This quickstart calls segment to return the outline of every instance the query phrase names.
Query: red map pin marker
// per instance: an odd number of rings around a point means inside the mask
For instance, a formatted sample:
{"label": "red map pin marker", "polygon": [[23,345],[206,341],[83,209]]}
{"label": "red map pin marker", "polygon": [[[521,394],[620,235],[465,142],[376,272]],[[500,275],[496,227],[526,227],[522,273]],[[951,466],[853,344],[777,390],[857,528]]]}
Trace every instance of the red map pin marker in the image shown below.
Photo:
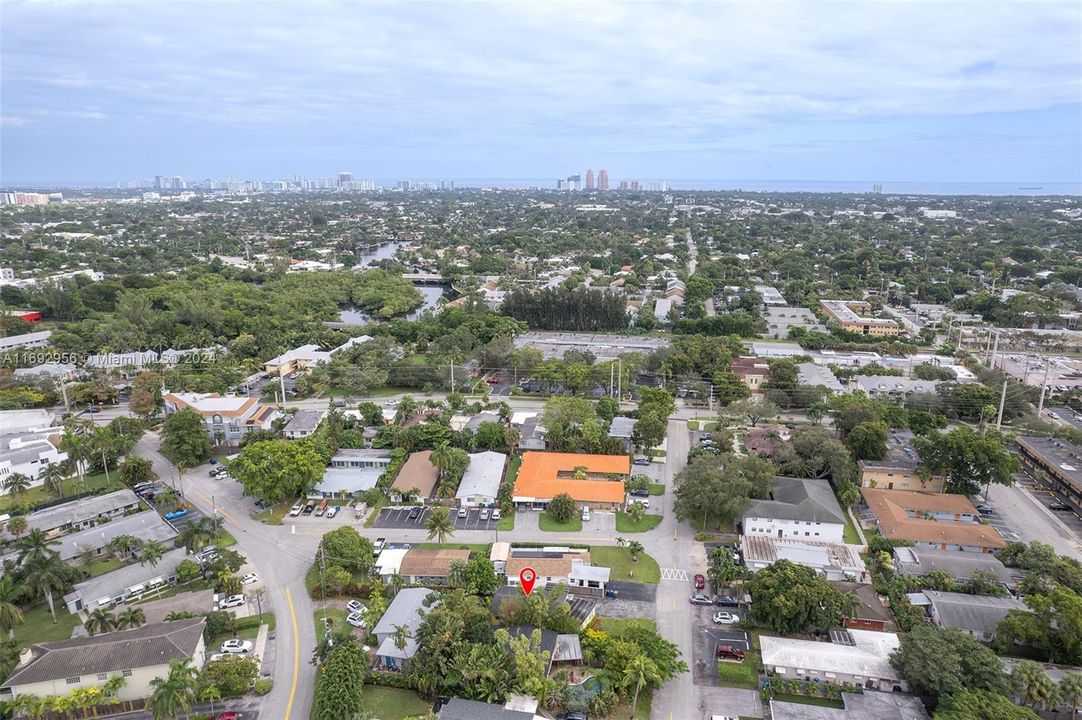
{"label": "red map pin marker", "polygon": [[520,581],[524,592],[526,596],[530,596],[536,580],[536,572],[531,568],[526,567],[520,573]]}

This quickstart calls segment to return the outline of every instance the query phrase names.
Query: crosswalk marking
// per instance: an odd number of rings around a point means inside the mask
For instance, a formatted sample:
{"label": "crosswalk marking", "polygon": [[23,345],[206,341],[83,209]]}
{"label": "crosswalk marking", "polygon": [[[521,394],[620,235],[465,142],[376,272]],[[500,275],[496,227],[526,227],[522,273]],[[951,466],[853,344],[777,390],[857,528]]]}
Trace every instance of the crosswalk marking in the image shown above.
{"label": "crosswalk marking", "polygon": [[679,569],[663,568],[661,571],[661,580],[668,580],[686,582],[689,580],[689,573],[685,570]]}

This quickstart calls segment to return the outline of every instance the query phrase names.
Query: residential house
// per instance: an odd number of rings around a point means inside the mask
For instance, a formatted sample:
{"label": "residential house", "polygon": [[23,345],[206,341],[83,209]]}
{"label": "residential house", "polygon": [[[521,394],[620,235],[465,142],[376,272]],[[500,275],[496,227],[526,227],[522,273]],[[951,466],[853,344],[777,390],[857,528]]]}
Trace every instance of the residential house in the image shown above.
{"label": "residential house", "polygon": [[364,449],[342,448],[334,455],[319,484],[315,487],[314,492],[317,496],[327,498],[345,495],[355,496],[376,486],[378,480],[392,462],[391,451],[383,449]]}
{"label": "residential house", "polygon": [[1050,485],[1060,498],[1074,509],[1075,513],[1082,513],[1082,447],[1059,439],[1028,436],[1019,436],[1017,440],[1019,448],[1019,455],[1022,465],[1044,484]]}
{"label": "residential house", "polygon": [[837,394],[845,392],[845,388],[829,368],[810,362],[797,364],[798,378],[798,384],[814,387],[821,387],[825,389],[831,394]]}
{"label": "residential house", "polygon": [[445,548],[428,549],[412,548],[406,552],[401,561],[398,573],[408,584],[439,585],[446,585],[452,564],[456,562],[464,564],[468,561],[470,554],[469,549]]}
{"label": "residential house", "polygon": [[921,577],[933,572],[946,573],[953,581],[960,582],[968,580],[977,572],[991,574],[1007,587],[1015,587],[1025,573],[1008,569],[995,555],[902,546],[894,549],[894,568],[899,575]]}
{"label": "residential house", "polygon": [[140,510],[143,503],[131,489],[123,489],[106,494],[86,497],[52,506],[26,515],[28,528],[41,530],[52,535],[90,528],[104,519],[113,518]]}
{"label": "residential house", "polygon": [[802,680],[810,682],[825,682],[840,685],[849,683],[867,690],[903,691],[907,688],[899,672],[890,664],[890,656],[900,645],[899,636],[893,633],[854,629],[831,631],[831,642],[825,642],[768,636],[760,636],[760,643],[762,664],[767,673],[791,680]]}
{"label": "residential house", "polygon": [[53,331],[39,331],[35,332],[4,337],[0,338],[0,352],[4,352],[19,349],[47,347]]}
{"label": "residential house", "polygon": [[461,507],[490,507],[495,505],[504,473],[508,455],[489,451],[469,455],[469,462],[455,495]]}
{"label": "residential house", "polygon": [[170,622],[147,624],[135,629],[30,645],[29,661],[18,665],[0,686],[0,699],[14,699],[23,695],[48,696],[64,696],[77,689],[103,685],[114,677],[122,677],[125,682],[117,692],[117,699],[123,701],[148,697],[152,692],[151,680],[168,676],[170,661],[189,661],[194,669],[201,670],[205,661],[205,647],[203,638],[204,618],[197,618]]}
{"label": "residential house", "polygon": [[673,299],[666,297],[656,299],[654,307],[654,316],[657,323],[662,324],[668,324],[670,320],[670,315],[674,306]]}
{"label": "residential house", "polygon": [[844,541],[845,515],[838,502],[828,481],[785,477],[776,477],[769,498],[752,500],[742,517],[741,525],[744,535],[763,535],[779,538],[814,540],[819,542],[840,543]]}
{"label": "residential house", "polygon": [[902,401],[914,394],[935,394],[939,381],[928,381],[895,376],[873,376],[857,375],[850,380],[850,390],[864,392],[870,398],[897,402]]}
{"label": "residential house", "polygon": [[521,427],[520,436],[518,447],[522,450],[545,450],[547,446],[545,438],[546,432],[544,426],[540,424],[541,417],[536,414],[525,419]]}
{"label": "residential house", "polygon": [[168,415],[183,409],[190,409],[202,416],[209,436],[217,444],[236,445],[245,434],[256,429],[270,429],[278,411],[275,407],[262,405],[255,399],[242,396],[221,396],[216,393],[166,393],[163,398],[165,411]]}
{"label": "residential house", "polygon": [[80,557],[82,553],[89,551],[98,557],[108,552],[107,547],[112,540],[123,535],[130,535],[146,542],[172,543],[178,533],[155,510],[147,510],[116,518],[103,523],[77,532],[64,534],[59,537],[61,543],[54,548],[63,560],[70,561]]}
{"label": "residential house", "polygon": [[329,361],[331,357],[331,353],[314,344],[307,344],[288,351],[268,360],[264,364],[264,372],[277,378],[280,375],[289,375]]}
{"label": "residential house", "polygon": [[510,543],[502,541],[492,543],[490,551],[490,560],[493,564],[495,573],[498,575],[505,574],[507,560],[510,555]]}
{"label": "residential house", "polygon": [[311,436],[318,428],[327,413],[325,410],[300,410],[290,416],[282,429],[283,435],[286,439],[299,439]]}
{"label": "residential house", "polygon": [[43,482],[42,472],[49,466],[67,460],[67,454],[60,451],[54,441],[60,430],[56,428],[0,434],[0,494],[7,493],[6,481],[12,474],[21,473],[30,479],[30,487],[40,486]]}
{"label": "residential house", "polygon": [[565,493],[571,496],[580,507],[616,510],[624,501],[624,483],[630,476],[630,458],[626,455],[597,455],[566,453],[525,452],[516,480],[513,492],[513,501],[517,506],[543,509],[554,496]]}
{"label": "residential house", "polygon": [[807,567],[829,580],[848,580],[864,583],[871,581],[860,554],[860,546],[837,543],[816,542],[802,539],[781,539],[764,535],[758,536],[743,535],[741,539],[741,554],[745,567],[754,572],[763,569],[782,559]]}
{"label": "residential house", "polygon": [[43,377],[65,382],[74,380],[78,370],[74,364],[49,362],[30,367],[14,369],[13,374],[16,378],[34,378]]}
{"label": "residential house", "polygon": [[902,693],[867,691],[861,693],[842,693],[843,708],[810,705],[802,703],[770,701],[770,715],[773,720],[930,720],[920,698]]}
{"label": "residential house", "polygon": [[406,554],[412,548],[392,546],[386,548],[380,552],[374,564],[374,568],[377,574],[386,581],[395,575],[399,575],[402,563]]}
{"label": "residential house", "polygon": [[762,384],[770,379],[771,373],[769,363],[757,357],[747,357],[742,356],[731,359],[731,371],[740,377],[746,386],[754,393],[760,392]]}
{"label": "residential house", "polygon": [[56,416],[52,411],[41,409],[23,409],[21,410],[8,410],[0,411],[0,426],[4,433],[16,433],[47,429],[56,427]]}
{"label": "residential house", "polygon": [[526,712],[509,709],[505,706],[457,698],[451,698],[439,711],[436,716],[440,720],[534,720],[537,716],[532,712]]}
{"label": "residential house", "polygon": [[910,602],[916,605],[925,607],[933,623],[939,627],[957,629],[969,634],[979,641],[990,642],[995,639],[998,626],[1011,610],[1029,611],[1023,601],[1010,597],[997,597],[928,590],[910,595]]}
{"label": "residential house", "polygon": [[[524,548],[512,547],[505,565],[508,586],[520,586],[520,572],[528,567],[536,573],[536,587],[541,588],[557,585],[570,586],[572,575],[581,580],[587,579],[591,573],[585,569],[591,566],[591,557],[588,550],[554,546],[541,548]],[[601,583],[603,588],[609,579],[605,578]]]}
{"label": "residential house", "polygon": [[1004,548],[1007,544],[993,527],[980,522],[979,514],[966,497],[961,495],[866,488],[860,488],[863,500],[874,517],[877,529],[883,537],[893,540],[906,540],[921,548],[987,553]]}
{"label": "residential house", "polygon": [[[427,588],[402,588],[395,596],[381,618],[372,631],[379,643],[376,653],[376,670],[403,670],[414,655],[418,648],[415,636],[423,621],[423,613],[426,609],[424,602],[431,595],[439,596]],[[400,648],[395,640],[396,627],[404,627],[406,632],[405,641]]]}
{"label": "residential house", "polygon": [[894,616],[877,592],[874,586],[870,584],[845,581],[831,581],[832,585],[844,595],[852,595],[856,600],[853,611],[843,619],[843,627],[853,629],[880,631],[892,630],[894,626]]}
{"label": "residential house", "polygon": [[622,444],[625,452],[630,453],[634,450],[634,444],[632,438],[635,425],[637,421],[636,419],[622,416],[618,416],[613,418],[608,431],[608,437],[618,439]]}
{"label": "residential house", "polygon": [[439,474],[438,470],[432,463],[430,459],[432,451],[428,450],[411,453],[400,469],[390,489],[391,494],[399,498],[410,496],[423,500],[431,497],[436,486]]}
{"label": "residential house", "polygon": [[862,487],[917,491],[943,492],[947,477],[940,475],[930,475],[925,479],[921,473],[922,463],[913,444],[914,434],[907,431],[891,430],[887,443],[887,450],[883,459],[878,461],[862,460],[858,462],[859,472],[859,482]]}
{"label": "residential house", "polygon": [[91,612],[102,607],[108,608],[126,602],[138,600],[147,592],[174,584],[176,580],[176,569],[180,562],[186,558],[188,553],[185,548],[176,548],[165,553],[155,566],[133,563],[76,584],[63,599],[69,613],[74,614],[81,611]]}

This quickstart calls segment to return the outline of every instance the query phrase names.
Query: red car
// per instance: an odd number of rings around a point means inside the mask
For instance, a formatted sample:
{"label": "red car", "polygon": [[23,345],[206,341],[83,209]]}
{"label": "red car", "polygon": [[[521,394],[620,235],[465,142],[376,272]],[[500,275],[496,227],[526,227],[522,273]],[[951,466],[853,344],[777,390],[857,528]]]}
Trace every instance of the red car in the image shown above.
{"label": "red car", "polygon": [[226,712],[220,713],[214,716],[214,720],[240,720],[240,716],[238,712],[228,711]]}
{"label": "red car", "polygon": [[716,648],[716,657],[721,658],[742,661],[745,655],[744,651],[731,645],[718,645]]}
{"label": "red car", "polygon": [[705,588],[705,577],[701,574],[695,574],[694,577],[694,585],[696,590],[701,590]]}

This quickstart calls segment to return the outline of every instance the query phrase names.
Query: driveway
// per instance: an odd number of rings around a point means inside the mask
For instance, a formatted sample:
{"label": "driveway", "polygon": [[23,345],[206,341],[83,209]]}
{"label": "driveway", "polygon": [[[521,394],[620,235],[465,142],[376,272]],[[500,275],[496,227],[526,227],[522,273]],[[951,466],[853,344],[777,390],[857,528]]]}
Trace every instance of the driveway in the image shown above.
{"label": "driveway", "polygon": [[622,581],[611,581],[606,585],[607,589],[618,591],[618,596],[619,600],[643,602],[654,603],[657,595],[657,585],[644,583],[638,583]]}

